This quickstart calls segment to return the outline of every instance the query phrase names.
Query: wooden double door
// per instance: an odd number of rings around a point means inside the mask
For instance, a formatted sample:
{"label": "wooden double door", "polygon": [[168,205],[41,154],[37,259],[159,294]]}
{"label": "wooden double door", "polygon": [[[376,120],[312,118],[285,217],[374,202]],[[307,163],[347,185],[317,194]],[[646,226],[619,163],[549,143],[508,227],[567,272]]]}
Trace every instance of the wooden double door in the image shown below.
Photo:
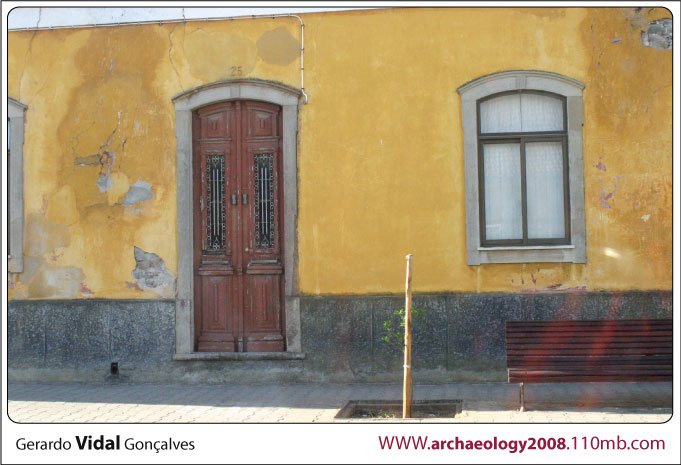
{"label": "wooden double door", "polygon": [[283,188],[281,180],[282,126],[281,108],[275,105],[253,101],[228,101],[198,109],[193,116],[194,233],[195,350],[214,352],[265,352],[285,350],[283,294],[283,222],[281,217]]}

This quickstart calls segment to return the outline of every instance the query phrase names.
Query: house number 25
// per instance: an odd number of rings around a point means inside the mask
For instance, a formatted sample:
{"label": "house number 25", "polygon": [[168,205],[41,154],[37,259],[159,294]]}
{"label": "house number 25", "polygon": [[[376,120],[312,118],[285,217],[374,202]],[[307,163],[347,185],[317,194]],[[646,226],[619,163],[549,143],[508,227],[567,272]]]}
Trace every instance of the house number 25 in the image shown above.
{"label": "house number 25", "polygon": [[243,75],[242,66],[231,66],[230,69],[230,77],[242,77]]}

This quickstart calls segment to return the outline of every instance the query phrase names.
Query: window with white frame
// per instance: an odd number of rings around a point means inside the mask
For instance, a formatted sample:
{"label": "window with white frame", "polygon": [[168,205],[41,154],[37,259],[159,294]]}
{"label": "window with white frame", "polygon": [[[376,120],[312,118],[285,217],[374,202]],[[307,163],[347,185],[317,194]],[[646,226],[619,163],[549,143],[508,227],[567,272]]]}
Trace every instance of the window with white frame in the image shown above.
{"label": "window with white frame", "polygon": [[8,271],[18,273],[23,272],[23,159],[24,131],[24,115],[27,107],[14,99],[8,98],[7,109],[8,120],[7,121],[8,193]]}
{"label": "window with white frame", "polygon": [[464,150],[466,185],[467,264],[541,262],[567,262],[582,263],[586,261],[583,205],[582,142],[582,127],[583,85],[573,79],[552,73],[533,71],[510,71],[482,77],[459,88],[462,104],[462,122],[464,130]]}

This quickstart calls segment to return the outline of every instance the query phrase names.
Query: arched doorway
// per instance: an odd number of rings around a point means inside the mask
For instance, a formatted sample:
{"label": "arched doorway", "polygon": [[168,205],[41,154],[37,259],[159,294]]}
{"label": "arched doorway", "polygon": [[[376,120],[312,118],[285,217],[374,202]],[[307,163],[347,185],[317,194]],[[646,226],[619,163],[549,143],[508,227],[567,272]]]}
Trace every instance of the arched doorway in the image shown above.
{"label": "arched doorway", "polygon": [[277,84],[255,80],[237,80],[220,82],[196,88],[175,97],[177,154],[177,216],[178,274],[176,309],[176,354],[180,356],[202,351],[215,352],[249,351],[262,352],[300,352],[300,324],[296,277],[296,243],[297,191],[296,142],[299,91]]}

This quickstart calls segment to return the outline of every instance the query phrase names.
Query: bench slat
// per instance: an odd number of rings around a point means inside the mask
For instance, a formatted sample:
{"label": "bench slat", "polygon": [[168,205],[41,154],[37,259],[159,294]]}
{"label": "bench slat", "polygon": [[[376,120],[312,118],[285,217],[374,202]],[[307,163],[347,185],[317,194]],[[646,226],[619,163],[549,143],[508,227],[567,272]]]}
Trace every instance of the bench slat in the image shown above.
{"label": "bench slat", "polygon": [[672,361],[672,354],[635,355],[614,355],[604,354],[592,355],[587,358],[580,355],[571,355],[565,354],[561,356],[557,356],[547,357],[543,355],[528,355],[522,354],[517,356],[507,356],[507,361],[523,361],[530,362],[534,360],[542,360],[544,359],[559,360],[567,362],[573,362],[577,361],[582,362],[586,360],[595,361],[601,360],[608,361],[625,360],[633,362],[638,361],[644,361],[644,363],[653,363],[656,361]]}
{"label": "bench slat", "polygon": [[640,367],[606,366],[589,367],[577,366],[560,366],[556,367],[550,366],[548,367],[534,368],[530,369],[526,367],[520,368],[510,368],[509,371],[518,374],[526,373],[531,374],[607,374],[620,375],[624,373],[629,374],[657,374],[670,373],[672,370],[663,366],[653,367]]}
{"label": "bench slat", "polygon": [[621,320],[541,320],[519,321],[510,320],[506,322],[508,327],[521,327],[544,326],[572,326],[576,325],[611,326],[671,326],[673,322],[669,319],[625,319]]}
{"label": "bench slat", "polygon": [[553,337],[604,337],[671,337],[674,331],[663,329],[654,331],[636,330],[632,329],[624,331],[600,330],[591,328],[580,330],[569,329],[554,330],[550,328],[542,328],[535,331],[521,330],[523,331],[507,331],[508,337],[520,338],[527,337],[534,338],[541,337],[545,335],[550,335]]}
{"label": "bench slat", "polygon": [[506,328],[507,361],[509,382],[561,382],[596,381],[672,381],[672,319],[660,320],[560,320],[538,321],[507,321]]}
{"label": "bench slat", "polygon": [[645,355],[668,354],[673,354],[673,348],[662,348],[658,349],[652,348],[642,348],[630,349],[622,348],[612,349],[607,349],[596,351],[590,348],[574,348],[572,349],[558,349],[552,350],[544,349],[530,350],[532,349],[522,350],[508,350],[508,355],[543,355],[550,356],[573,355],[582,355],[586,357],[593,355]]}
{"label": "bench slat", "polygon": [[518,383],[522,382],[529,383],[533,383],[541,382],[546,383],[569,382],[636,382],[649,381],[656,382],[671,381],[671,374],[658,376],[643,376],[639,375],[633,376],[624,374],[620,376],[591,376],[569,375],[564,375],[553,377],[539,376],[541,377],[521,376],[509,376],[509,382],[514,383]]}
{"label": "bench slat", "polygon": [[642,360],[638,357],[626,358],[610,356],[602,357],[591,357],[585,361],[583,357],[509,357],[507,361],[509,368],[520,367],[530,367],[534,368],[541,365],[572,366],[580,364],[585,364],[589,366],[601,366],[613,364],[628,366],[648,366],[671,365],[672,361],[671,355],[664,358],[657,358],[650,360]]}
{"label": "bench slat", "polygon": [[546,347],[590,347],[606,345],[613,347],[661,347],[672,346],[672,341],[668,339],[653,340],[647,339],[626,339],[614,338],[609,340],[603,339],[591,339],[572,338],[568,339],[561,339],[553,341],[549,341],[545,339],[537,340],[533,340],[507,341],[506,345],[509,347],[519,348]]}

